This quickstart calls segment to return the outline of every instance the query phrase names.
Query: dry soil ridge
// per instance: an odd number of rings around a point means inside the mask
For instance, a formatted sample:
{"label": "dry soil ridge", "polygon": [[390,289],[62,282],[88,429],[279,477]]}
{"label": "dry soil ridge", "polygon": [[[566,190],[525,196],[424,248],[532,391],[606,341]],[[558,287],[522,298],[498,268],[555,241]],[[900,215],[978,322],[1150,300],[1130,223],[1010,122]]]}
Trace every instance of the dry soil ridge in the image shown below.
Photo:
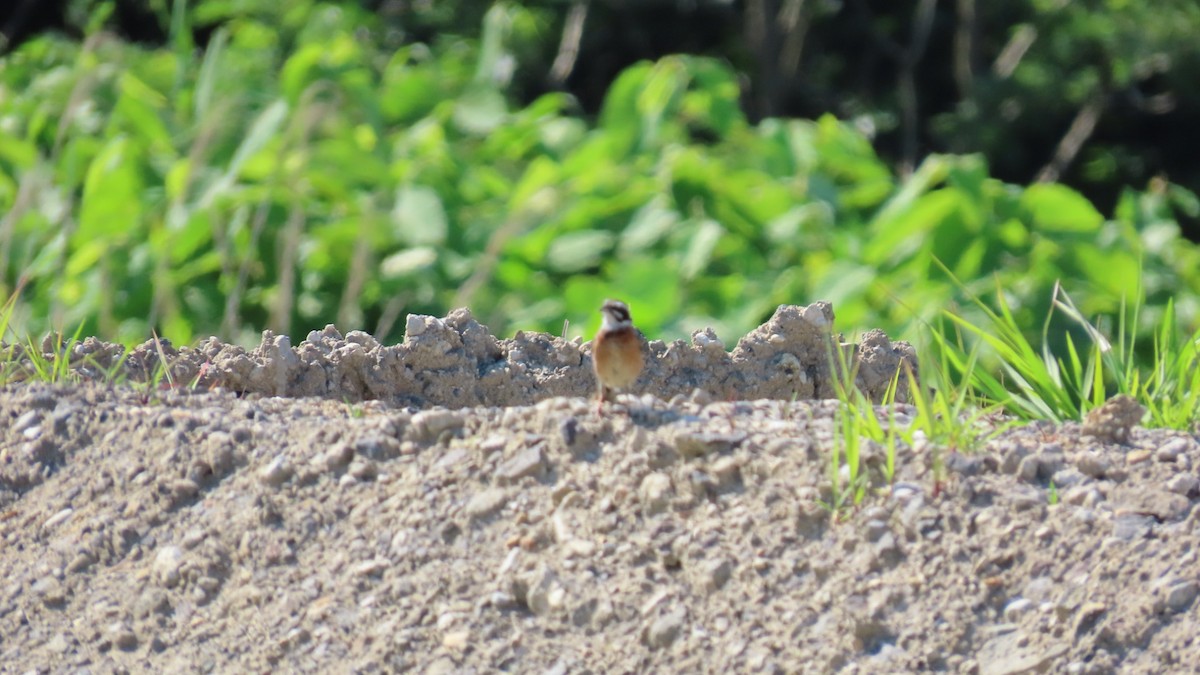
{"label": "dry soil ridge", "polygon": [[[579,396],[547,398],[534,405],[449,408],[272,396],[248,391],[22,384],[0,390],[0,672],[916,672],[1182,672],[1197,664],[1200,445],[1194,435],[1141,429],[1126,402],[1116,401],[1087,425],[1035,425],[1007,431],[968,456],[927,445],[900,450],[894,484],[882,480],[883,449],[867,444],[864,458],[873,487],[862,505],[835,520],[826,509],[835,403],[779,400],[723,401],[704,392],[675,398],[629,397],[600,416],[584,382]],[[950,475],[935,489],[930,465],[940,451]],[[901,405],[892,419],[907,425],[912,411]]]}
{"label": "dry soil ridge", "polygon": [[[444,318],[409,314],[403,343],[387,346],[362,331],[350,331],[344,337],[332,326],[311,333],[295,348],[288,337],[265,331],[260,345],[250,351],[209,337],[194,348],[174,349],[169,343],[149,341],[127,353],[121,345],[88,338],[71,347],[67,355],[74,373],[87,379],[110,380],[115,376],[137,381],[164,377],[156,372],[164,358],[173,383],[193,383],[200,388],[220,387],[242,393],[295,397],[314,396],[345,401],[380,400],[396,405],[464,407],[529,405],[548,398],[592,395],[595,390],[589,343],[533,332],[520,332],[512,339],[497,339],[465,309],[456,309]],[[881,330],[867,331],[857,345],[843,345],[833,331],[833,306],[822,302],[805,307],[782,305],[768,321],[740,339],[730,353],[712,329],[695,332],[690,341],[643,340],[647,366],[636,387],[664,399],[690,395],[698,389],[719,400],[832,398],[836,390],[830,363],[833,346],[842,345],[856,369],[856,384],[874,400],[880,400],[902,360],[916,369],[915,351],[905,342],[892,343]],[[43,343],[44,358],[55,359],[54,340]],[[901,380],[901,401],[907,383]]]}

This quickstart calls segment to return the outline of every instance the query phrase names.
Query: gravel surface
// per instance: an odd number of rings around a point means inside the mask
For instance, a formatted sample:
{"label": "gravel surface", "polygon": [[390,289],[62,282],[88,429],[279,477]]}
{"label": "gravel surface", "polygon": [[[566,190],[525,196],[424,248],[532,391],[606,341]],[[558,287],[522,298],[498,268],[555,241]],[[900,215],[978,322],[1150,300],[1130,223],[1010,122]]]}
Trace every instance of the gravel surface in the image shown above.
{"label": "gravel surface", "polygon": [[[177,386],[137,384],[158,352],[140,347],[121,361],[118,348],[90,339],[71,355],[77,375],[104,364],[131,372],[130,385],[11,385],[0,392],[0,672],[854,672],[1079,673],[1192,671],[1199,660],[1200,445],[1192,434],[1141,429],[1129,402],[1117,399],[1082,424],[1034,425],[1004,431],[968,455],[931,447],[901,448],[893,484],[882,479],[883,449],[867,442],[864,459],[872,484],[864,503],[834,516],[826,509],[835,402],[806,399],[827,393],[830,308],[784,308],[729,352],[706,332],[686,344],[647,343],[648,370],[635,395],[596,410],[588,345],[532,333],[498,341],[461,309],[445,319],[411,317],[405,343],[384,348],[363,334],[316,333],[295,349],[273,335],[251,352],[209,341],[196,350],[165,350]],[[911,348],[873,332],[851,351],[862,361],[858,383],[869,391],[885,366],[911,357]],[[899,404],[891,418],[906,425],[915,411]],[[946,465],[946,480],[934,481],[934,456]]]}

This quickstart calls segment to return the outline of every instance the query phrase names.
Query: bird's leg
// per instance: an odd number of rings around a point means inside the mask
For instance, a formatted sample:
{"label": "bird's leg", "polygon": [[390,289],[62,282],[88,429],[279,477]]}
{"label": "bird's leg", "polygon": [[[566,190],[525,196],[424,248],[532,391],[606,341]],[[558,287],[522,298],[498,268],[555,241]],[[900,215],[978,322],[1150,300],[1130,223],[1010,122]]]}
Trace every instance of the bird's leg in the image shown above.
{"label": "bird's leg", "polygon": [[607,400],[609,400],[609,388],[602,383],[598,382],[597,393],[597,412],[599,415],[602,411],[603,403]]}

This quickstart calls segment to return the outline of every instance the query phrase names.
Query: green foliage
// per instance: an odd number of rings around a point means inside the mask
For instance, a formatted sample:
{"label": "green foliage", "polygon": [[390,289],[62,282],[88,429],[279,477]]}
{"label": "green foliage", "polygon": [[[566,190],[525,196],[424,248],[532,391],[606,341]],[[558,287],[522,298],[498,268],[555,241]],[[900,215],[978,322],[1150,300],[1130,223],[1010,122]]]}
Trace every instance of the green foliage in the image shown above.
{"label": "green foliage", "polygon": [[[943,323],[930,332],[938,354],[955,389],[971,391],[1023,420],[1078,420],[1116,394],[1129,395],[1148,409],[1147,426],[1191,430],[1200,422],[1200,330],[1186,337],[1178,330],[1174,303],[1170,300],[1152,334],[1152,357],[1146,365],[1138,356],[1136,327],[1142,307],[1136,302],[1130,311],[1121,305],[1115,338],[1108,338],[1101,326],[1090,322],[1066,293],[1056,285],[1053,290],[1053,307],[1083,329],[1086,347],[1080,349],[1069,333],[1065,335],[1065,353],[1059,356],[1050,347],[1050,314],[1043,325],[1041,350],[1035,349],[1024,335],[1005,301],[1003,293],[998,293],[999,312],[989,309],[980,298],[972,299],[987,317],[986,323],[976,324],[952,312],[945,313],[955,328],[948,331]],[[982,347],[997,361],[999,372],[977,366],[977,354]],[[968,354],[965,344],[969,341],[974,345]]]}
{"label": "green foliage", "polygon": [[[829,116],[813,121],[769,119],[752,126],[740,112],[738,75],[718,60],[679,55],[634,65],[616,79],[595,122],[577,117],[569,97],[554,92],[518,107],[510,91],[512,64],[524,42],[548,29],[540,10],[500,2],[481,14],[481,41],[446,36],[431,44],[395,44],[366,12],[312,2],[227,4],[206,1],[189,14],[172,2],[170,47],[149,50],[97,33],[82,45],[47,35],[19,47],[0,66],[0,290],[10,294],[22,277],[28,280],[13,320],[25,334],[65,325],[129,343],[143,341],[154,329],[182,344],[209,333],[249,343],[263,327],[297,335],[330,322],[397,340],[404,312],[441,314],[464,304],[501,336],[522,328],[557,332],[564,320],[589,335],[603,297],[628,300],[640,327],[651,337],[675,338],[709,324],[730,338],[755,326],[779,304],[834,301],[842,327],[881,327],[902,337],[961,301],[964,319],[978,324],[984,308],[968,301],[981,283],[999,284],[1014,325],[1033,326],[1048,313],[1051,287],[1063,279],[1087,316],[1114,315],[1134,288],[1144,290],[1145,311],[1130,334],[1148,334],[1171,295],[1180,325],[1196,325],[1200,253],[1180,238],[1170,210],[1196,197],[1179,187],[1125,193],[1111,219],[1064,185],[1013,186],[992,178],[981,156],[929,156],[909,180],[899,181],[861,133]],[[203,52],[190,45],[188,23],[224,20]],[[957,286],[935,263],[939,259],[965,283]]]}

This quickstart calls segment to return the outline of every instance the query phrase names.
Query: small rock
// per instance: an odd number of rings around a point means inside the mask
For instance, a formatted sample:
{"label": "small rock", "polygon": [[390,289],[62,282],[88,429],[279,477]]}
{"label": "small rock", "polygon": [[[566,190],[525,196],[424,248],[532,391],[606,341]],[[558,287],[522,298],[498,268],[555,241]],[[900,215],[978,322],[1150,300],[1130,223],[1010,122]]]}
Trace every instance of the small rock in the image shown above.
{"label": "small rock", "polygon": [[569,416],[561,422],[558,428],[564,444],[569,447],[575,444],[578,432],[578,428],[579,422],[577,418],[573,416]]}
{"label": "small rock", "polygon": [[1188,446],[1188,440],[1182,437],[1178,437],[1171,440],[1159,447],[1155,453],[1155,458],[1161,462],[1175,462],[1179,456],[1187,450]]}
{"label": "small rock", "polygon": [[181,500],[193,497],[200,492],[200,486],[193,480],[186,478],[182,478],[172,481],[170,487],[172,494],[176,500]]}
{"label": "small rock", "polygon": [[1085,451],[1079,458],[1077,462],[1077,467],[1080,472],[1087,476],[1097,479],[1103,479],[1109,468],[1109,462],[1099,453],[1092,451]]}
{"label": "small rock", "polygon": [[1083,473],[1072,468],[1057,470],[1050,479],[1058,490],[1061,491],[1090,481],[1088,477]]}
{"label": "small rock", "polygon": [[380,461],[394,458],[400,454],[400,442],[392,436],[376,432],[365,435],[354,443],[353,448],[357,455],[373,460]]}
{"label": "small rock", "polygon": [[292,475],[292,468],[289,464],[285,455],[281,454],[276,456],[267,466],[260,470],[259,475],[260,482],[272,486],[277,487],[289,480]]}
{"label": "small rock", "polygon": [[699,571],[702,581],[702,585],[706,592],[710,594],[722,588],[731,577],[732,569],[732,565],[728,559],[720,558],[721,559],[705,560],[699,567]]}
{"label": "small rock", "polygon": [[546,468],[546,459],[542,449],[542,444],[522,450],[499,466],[496,472],[496,478],[503,482],[514,482],[525,477],[539,477],[545,473]]}
{"label": "small rock", "polygon": [[1027,482],[1036,482],[1040,467],[1040,461],[1038,456],[1034,455],[1029,455],[1020,460],[1016,473],[1017,477],[1021,480]]}
{"label": "small rock", "polygon": [[879,569],[884,565],[890,565],[900,560],[902,555],[897,543],[895,535],[890,532],[885,532],[875,543],[873,547],[875,558],[872,562],[872,568]]}
{"label": "small rock", "polygon": [[712,454],[726,453],[745,440],[747,436],[746,432],[738,431],[728,433],[698,432],[690,430],[684,430],[675,435],[674,442],[677,450],[682,457],[687,458],[703,457]]}
{"label": "small rock", "polygon": [[375,479],[378,475],[378,467],[376,462],[363,458],[359,458],[351,462],[347,470],[347,474],[353,476],[356,480],[363,481],[370,481]]}
{"label": "small rock", "polygon": [[475,494],[465,506],[466,515],[472,519],[488,517],[501,510],[507,502],[508,494],[503,488],[491,488]]}
{"label": "small rock", "polygon": [[646,476],[642,481],[639,492],[643,511],[648,515],[660,514],[667,509],[672,492],[670,476],[662,473],[653,473]]}
{"label": "small rock", "polygon": [[390,566],[390,562],[384,558],[376,558],[360,563],[351,570],[352,575],[360,577],[377,576],[381,575]]}
{"label": "small rock", "polygon": [[1132,466],[1146,461],[1151,457],[1151,452],[1147,450],[1134,450],[1126,453],[1126,463]]}
{"label": "small rock", "polygon": [[658,649],[669,647],[681,635],[686,617],[684,608],[680,607],[667,613],[653,621],[645,629],[643,638],[645,643],[651,648]]}
{"label": "small rock", "polygon": [[85,570],[95,562],[93,556],[86,552],[81,552],[75,556],[67,566],[67,571],[71,573],[77,573]]}
{"label": "small rock", "polygon": [[60,608],[65,605],[66,599],[64,590],[60,582],[52,576],[48,576],[40,579],[32,585],[33,592],[41,598],[44,605],[49,608]]}
{"label": "small rock", "polygon": [[[11,430],[16,433],[23,434],[28,430],[35,428],[39,425],[43,418],[42,413],[37,410],[29,410],[21,415],[12,423]],[[26,435],[27,439],[31,436]]]}
{"label": "small rock", "polygon": [[1060,445],[1056,443],[1051,443],[1042,447],[1037,454],[1039,467],[1038,474],[1038,478],[1042,480],[1048,479],[1056,473],[1062,470],[1064,466],[1064,454]]}
{"label": "small rock", "polygon": [[951,452],[946,457],[944,461],[945,467],[948,471],[954,473],[967,477],[972,477],[980,474],[984,468],[984,463],[982,458],[957,452]]}
{"label": "small rock", "polygon": [[1121,394],[1113,397],[1100,406],[1089,412],[1084,421],[1082,433],[1115,443],[1124,444],[1130,440],[1132,427],[1140,423],[1145,414],[1145,409],[1134,398]]}
{"label": "small rock", "polygon": [[562,554],[564,558],[587,558],[594,554],[597,547],[595,543],[589,540],[579,539],[572,539],[565,544],[562,549]]}
{"label": "small rock", "polygon": [[543,617],[562,606],[565,596],[556,574],[548,568],[542,568],[536,573],[532,582],[528,586],[524,595],[526,605],[533,614]]}
{"label": "small rock", "polygon": [[65,634],[61,633],[56,633],[46,644],[47,649],[56,653],[65,653],[71,646]]}
{"label": "small rock", "polygon": [[1174,612],[1178,613],[1187,610],[1195,599],[1200,589],[1200,587],[1195,580],[1184,580],[1169,587],[1166,597],[1166,605]]}
{"label": "small rock", "polygon": [[470,638],[470,630],[465,630],[452,631],[443,635],[442,644],[445,648],[457,651],[461,651],[468,646]]}
{"label": "small rock", "polygon": [[1120,486],[1109,495],[1115,507],[1117,517],[1124,513],[1134,513],[1153,516],[1160,522],[1176,521],[1186,516],[1191,509],[1191,504],[1186,497],[1163,490],[1151,490]]}
{"label": "small rock", "polygon": [[1074,626],[1074,635],[1079,636],[1090,631],[1095,625],[1101,615],[1107,611],[1107,605],[1097,602],[1088,602],[1081,605],[1077,614]]}
{"label": "small rock", "polygon": [[1195,495],[1200,492],[1200,480],[1195,476],[1187,474],[1181,474],[1175,476],[1166,483],[1166,489],[1170,492],[1188,497]]}
{"label": "small rock", "polygon": [[208,538],[209,534],[203,527],[193,527],[184,534],[184,538],[180,539],[179,545],[184,546],[184,549],[191,550],[204,543],[204,539]]}
{"label": "small rock", "polygon": [[74,512],[74,508],[68,507],[59,511],[45,521],[42,526],[46,531],[52,529],[70,519]]}
{"label": "small rock", "polygon": [[465,417],[457,412],[441,409],[427,410],[419,412],[413,416],[411,423],[418,434],[427,439],[433,439],[438,437],[444,432],[460,429],[465,423]]}
{"label": "small rock", "polygon": [[174,587],[180,581],[180,570],[184,561],[184,550],[177,546],[164,546],[157,552],[152,568],[156,578],[168,588]]}
{"label": "small rock", "polygon": [[1017,598],[1007,604],[1003,610],[1003,615],[1006,621],[1012,623],[1016,623],[1023,616],[1034,608],[1034,604],[1031,600],[1024,598]]}
{"label": "small rock", "polygon": [[324,454],[322,458],[325,467],[330,470],[347,465],[354,459],[354,450],[349,444],[342,442],[337,442],[332,445]]}
{"label": "small rock", "polygon": [[138,641],[136,634],[127,626],[120,621],[109,626],[108,631],[108,635],[114,646],[122,650],[128,651],[137,647]]}
{"label": "small rock", "polygon": [[1113,536],[1124,541],[1131,541],[1148,537],[1155,522],[1153,517],[1137,513],[1120,513],[1113,519]]}
{"label": "small rock", "polygon": [[872,519],[867,522],[865,528],[865,533],[868,541],[874,542],[879,540],[885,534],[889,531],[887,522],[881,519]]}
{"label": "small rock", "polygon": [[740,474],[741,462],[732,456],[722,456],[712,463],[709,469],[713,476],[715,476],[719,484],[723,488],[728,487],[737,483],[740,479]]}

